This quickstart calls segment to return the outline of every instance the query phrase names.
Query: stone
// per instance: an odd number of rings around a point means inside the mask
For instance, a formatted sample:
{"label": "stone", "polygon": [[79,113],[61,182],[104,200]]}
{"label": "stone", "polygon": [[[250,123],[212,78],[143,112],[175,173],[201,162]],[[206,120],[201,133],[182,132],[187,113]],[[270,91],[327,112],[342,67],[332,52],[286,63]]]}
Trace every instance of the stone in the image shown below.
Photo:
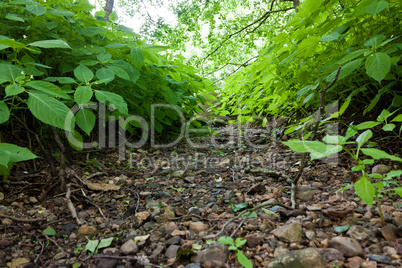
{"label": "stone", "polygon": [[179,236],[173,236],[173,237],[166,241],[166,246],[175,245],[179,245],[181,240]]}
{"label": "stone", "polygon": [[387,174],[392,168],[392,166],[390,166],[382,164],[377,164],[379,165],[374,166],[372,170],[372,173],[385,174]]}
{"label": "stone", "polygon": [[342,252],[344,256],[351,257],[357,256],[359,255],[363,255],[363,250],[361,246],[357,240],[352,238],[346,237],[335,237],[330,240],[329,245],[331,247],[337,249],[341,252]]}
{"label": "stone", "polygon": [[20,257],[22,258],[16,258],[12,260],[13,261],[7,263],[7,267],[12,268],[18,268],[22,267],[26,264],[30,263],[30,260],[28,258],[24,258]]}
{"label": "stone", "polygon": [[158,245],[152,252],[151,256],[149,258],[152,260],[156,260],[158,257],[162,252],[165,248],[163,245],[159,244]]}
{"label": "stone", "polygon": [[289,250],[288,249],[281,246],[277,248],[276,248],[274,252],[274,258],[278,257],[285,254],[289,253]]}
{"label": "stone", "polygon": [[315,194],[318,192],[315,190],[308,190],[306,191],[300,192],[297,194],[297,198],[303,201],[309,201],[313,199]]}
{"label": "stone", "polygon": [[361,226],[355,225],[348,230],[347,235],[350,237],[355,239],[359,241],[363,241],[367,239],[370,235],[370,230]]}
{"label": "stone", "polygon": [[265,186],[260,183],[256,183],[258,184],[255,184],[246,192],[250,195],[259,194],[263,194],[266,190]]}
{"label": "stone", "polygon": [[355,256],[351,258],[348,258],[346,266],[349,268],[359,268],[361,264],[364,260],[360,257],[359,256]]}
{"label": "stone", "polygon": [[139,227],[150,217],[150,213],[147,211],[141,211],[134,215],[133,220],[134,227],[138,228]]}
{"label": "stone", "polygon": [[244,237],[247,241],[247,246],[250,248],[254,248],[260,245],[262,245],[264,240],[262,236],[260,234],[260,236],[252,234],[250,234]]}
{"label": "stone", "polygon": [[[229,256],[229,251],[227,245],[224,245],[220,243],[214,243],[207,246],[209,247],[204,250],[203,250],[196,255],[191,258],[192,263],[201,263],[203,268],[204,267],[225,267],[225,264]],[[213,264],[218,266],[212,266]]]}
{"label": "stone", "polygon": [[162,215],[158,217],[157,222],[158,223],[165,223],[169,221],[169,219],[174,218],[175,216],[175,214],[172,207],[171,206],[167,206],[169,207],[166,207],[165,211]]}
{"label": "stone", "polygon": [[178,170],[174,172],[171,174],[172,179],[173,178],[184,178],[185,174],[185,171],[181,170]]}
{"label": "stone", "polygon": [[394,260],[400,260],[401,258],[401,257],[398,253],[396,249],[393,247],[387,246],[386,245],[383,249],[384,254]]}
{"label": "stone", "polygon": [[180,248],[180,246],[176,245],[170,245],[167,249],[165,255],[167,257],[170,259],[172,258],[176,258],[177,253]]}
{"label": "stone", "polygon": [[191,222],[189,226],[189,229],[195,233],[198,233],[202,231],[205,231],[209,229],[209,225],[205,224],[201,222]]}
{"label": "stone", "polygon": [[33,197],[29,197],[29,201],[32,203],[38,203],[38,202],[37,198]]}
{"label": "stone", "polygon": [[316,235],[314,231],[309,231],[309,230],[305,232],[305,234],[306,238],[310,240],[310,241],[314,241],[316,239]]}
{"label": "stone", "polygon": [[120,251],[125,255],[132,255],[138,252],[138,248],[134,240],[130,239],[121,246]]}
{"label": "stone", "polygon": [[284,242],[291,243],[295,242],[296,243],[300,243],[302,240],[302,235],[303,231],[302,228],[302,224],[298,222],[292,222],[286,225],[285,225],[273,230],[272,232],[276,238],[277,237],[280,240]]}
{"label": "stone", "polygon": [[182,180],[184,180],[184,182],[190,183],[194,183],[195,181],[195,177],[189,176],[190,177],[186,177]]}
{"label": "stone", "polygon": [[296,267],[301,268],[312,268],[310,267],[319,268],[325,268],[325,262],[321,255],[313,248],[304,249],[287,253],[276,258],[272,260],[268,267],[271,268],[292,268]]}
{"label": "stone", "polygon": [[80,238],[85,238],[85,236],[91,237],[97,235],[98,231],[96,226],[92,226],[87,224],[83,224],[85,225],[80,226],[77,232],[77,237]]}
{"label": "stone", "polygon": [[175,229],[171,234],[171,236],[175,237],[176,236],[185,236],[190,232],[188,231],[181,231],[177,229]]}
{"label": "stone", "polygon": [[159,229],[160,234],[161,232],[161,236],[164,236],[172,234],[173,231],[178,229],[177,225],[175,223],[171,222],[169,223],[163,224]]}
{"label": "stone", "polygon": [[384,238],[388,241],[395,241],[397,239],[397,235],[396,232],[397,228],[393,225],[391,224],[387,224],[387,225],[381,228],[380,227],[380,231]]}
{"label": "stone", "polygon": [[336,260],[343,261],[345,260],[344,255],[338,250],[334,248],[316,248],[316,249],[320,254],[323,258],[326,263],[329,263]]}

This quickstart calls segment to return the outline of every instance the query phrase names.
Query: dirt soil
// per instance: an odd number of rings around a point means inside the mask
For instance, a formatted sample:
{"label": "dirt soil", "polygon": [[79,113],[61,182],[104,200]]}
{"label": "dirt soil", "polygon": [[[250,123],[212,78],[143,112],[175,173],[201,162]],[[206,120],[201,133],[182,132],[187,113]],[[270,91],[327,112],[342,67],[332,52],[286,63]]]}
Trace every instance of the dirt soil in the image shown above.
{"label": "dirt soil", "polygon": [[[192,137],[191,143],[184,141],[171,148],[128,149],[122,160],[115,150],[95,150],[68,155],[67,179],[69,192],[54,195],[50,188],[56,179],[50,177],[49,167],[45,166],[40,172],[32,173],[32,165],[21,164],[9,180],[1,185],[0,202],[1,235],[0,242],[0,267],[159,267],[164,264],[173,267],[240,267],[234,251],[214,241],[223,236],[246,238],[248,242],[239,248],[255,267],[277,267],[273,260],[290,253],[310,248],[317,249],[325,263],[323,267],[401,267],[402,241],[402,199],[394,194],[384,194],[381,201],[387,225],[382,226],[376,205],[371,208],[358,199],[352,188],[341,192],[336,191],[358,180],[350,168],[355,164],[343,153],[332,159],[309,162],[299,184],[298,207],[292,210],[290,200],[290,186],[280,174],[294,176],[298,170],[300,155],[294,153],[268,135],[265,129],[253,128],[240,133],[234,125],[215,128],[220,135],[213,141],[210,136]],[[349,238],[348,242],[336,243],[340,239]],[[194,148],[195,144],[204,148]],[[388,167],[392,163],[383,162]]]}

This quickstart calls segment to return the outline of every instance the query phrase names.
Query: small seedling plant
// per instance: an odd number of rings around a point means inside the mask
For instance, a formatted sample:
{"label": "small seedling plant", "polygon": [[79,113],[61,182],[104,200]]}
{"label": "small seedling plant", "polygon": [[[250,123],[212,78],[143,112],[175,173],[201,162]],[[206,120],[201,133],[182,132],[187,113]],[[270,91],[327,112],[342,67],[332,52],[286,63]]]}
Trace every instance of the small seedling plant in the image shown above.
{"label": "small seedling plant", "polygon": [[[394,114],[384,110],[377,119],[377,121],[369,121],[356,125],[350,124],[346,132],[345,136],[335,135],[327,135],[323,138],[323,142],[318,141],[296,140],[286,142],[282,142],[294,151],[300,153],[309,153],[312,160],[327,157],[339,152],[344,151],[357,163],[351,170],[354,172],[361,172],[361,177],[354,185],[350,185],[339,190],[342,191],[353,187],[357,195],[367,204],[371,207],[375,198],[383,224],[385,223],[379,197],[382,193],[393,191],[397,194],[402,197],[402,188],[399,183],[398,179],[402,174],[402,170],[392,170],[385,176],[377,173],[371,174],[367,169],[367,165],[373,165],[375,160],[386,159],[396,162],[402,163],[402,158],[391,155],[379,149],[369,147],[376,144],[370,141],[373,135],[372,128],[378,125],[383,124],[382,130],[392,132],[400,139],[401,137],[398,133],[394,131],[396,127],[394,123],[402,122],[402,115],[398,115],[392,120],[387,120]],[[372,183],[370,178],[376,179],[376,182]],[[357,136],[354,141],[351,138]]]}
{"label": "small seedling plant", "polygon": [[234,250],[238,261],[243,267],[248,268],[252,268],[253,266],[252,262],[244,255],[242,250],[239,249],[247,242],[247,240],[240,237],[236,238],[235,242],[232,237],[226,236],[221,236],[223,237],[219,237],[218,242],[222,244],[229,245],[229,250]]}

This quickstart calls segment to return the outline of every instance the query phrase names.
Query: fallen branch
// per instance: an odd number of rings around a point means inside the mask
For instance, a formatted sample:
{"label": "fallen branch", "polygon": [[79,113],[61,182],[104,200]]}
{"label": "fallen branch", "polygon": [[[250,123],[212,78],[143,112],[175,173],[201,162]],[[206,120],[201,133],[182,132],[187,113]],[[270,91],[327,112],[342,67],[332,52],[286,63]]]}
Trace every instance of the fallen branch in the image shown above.
{"label": "fallen branch", "polygon": [[80,220],[79,220],[74,206],[70,198],[71,194],[70,186],[72,185],[68,184],[67,185],[67,190],[66,194],[65,201],[70,212],[72,216],[76,221],[77,225],[81,225],[81,224]]}

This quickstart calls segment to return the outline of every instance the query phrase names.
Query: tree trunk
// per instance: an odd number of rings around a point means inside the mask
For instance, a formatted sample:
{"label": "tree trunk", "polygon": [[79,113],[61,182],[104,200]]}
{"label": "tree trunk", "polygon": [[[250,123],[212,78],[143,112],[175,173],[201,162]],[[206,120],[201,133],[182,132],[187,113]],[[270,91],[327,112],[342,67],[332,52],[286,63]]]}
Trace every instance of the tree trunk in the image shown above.
{"label": "tree trunk", "polygon": [[114,0],[107,0],[106,3],[104,10],[106,11],[105,17],[108,22],[109,20],[109,16],[113,10],[114,2]]}

